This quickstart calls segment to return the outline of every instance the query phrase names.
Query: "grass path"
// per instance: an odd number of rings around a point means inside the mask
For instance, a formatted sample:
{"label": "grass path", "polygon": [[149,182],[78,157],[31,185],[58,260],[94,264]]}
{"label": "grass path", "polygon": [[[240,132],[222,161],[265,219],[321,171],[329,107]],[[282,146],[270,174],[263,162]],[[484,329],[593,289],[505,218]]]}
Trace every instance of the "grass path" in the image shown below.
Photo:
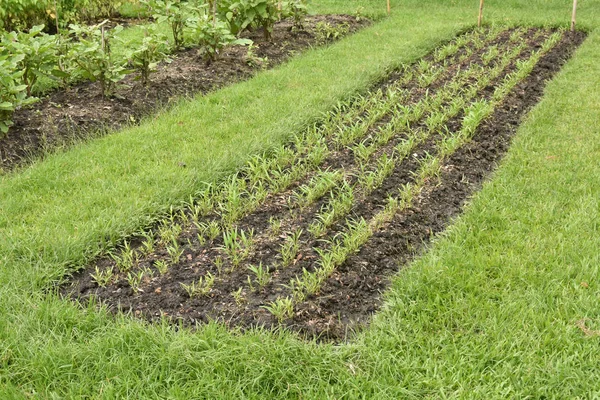
{"label": "grass path", "polygon": [[[547,90],[542,103],[529,115],[500,169],[455,224],[421,259],[399,274],[387,296],[386,308],[354,343],[337,347],[301,343],[288,334],[256,332],[240,335],[211,324],[194,333],[156,326],[90,309],[83,310],[40,291],[52,281],[125,234],[131,233],[170,205],[181,202],[202,185],[237,167],[252,153],[281,141],[342,98],[362,89],[397,62],[413,60],[472,21],[470,7],[441,7],[431,0],[432,9],[408,5],[373,27],[328,48],[312,51],[287,64],[242,83],[185,104],[144,124],[53,156],[18,173],[0,177],[0,398],[16,398],[370,398],[593,398],[600,383],[600,368],[596,360],[600,349],[599,269],[600,147],[600,31],[596,29]],[[549,14],[539,13],[540,2],[512,2],[489,1],[488,19],[555,23],[568,14],[554,1],[547,3]],[[591,30],[600,24],[599,1],[584,2],[580,11],[582,24]]]}

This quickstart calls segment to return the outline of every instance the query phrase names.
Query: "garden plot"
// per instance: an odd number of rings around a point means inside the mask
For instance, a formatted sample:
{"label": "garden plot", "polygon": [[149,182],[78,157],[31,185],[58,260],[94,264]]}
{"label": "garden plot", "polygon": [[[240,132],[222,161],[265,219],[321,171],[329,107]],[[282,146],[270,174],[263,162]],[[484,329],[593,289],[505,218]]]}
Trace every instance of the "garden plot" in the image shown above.
{"label": "garden plot", "polygon": [[259,71],[274,67],[312,46],[322,46],[355,32],[361,28],[370,24],[370,20],[347,15],[308,16],[299,29],[291,18],[277,22],[273,28],[273,40],[265,40],[261,30],[243,32],[242,38],[253,42],[252,46],[232,45],[223,49],[218,58],[208,64],[197,46],[177,51],[169,62],[161,62],[147,82],[143,82],[138,73],[131,73],[115,86],[113,95],[104,97],[100,82],[83,82],[72,87],[55,90],[32,105],[18,109],[13,116],[14,122],[7,134],[0,133],[0,173],[28,163],[31,159],[53,150],[68,146],[75,142],[98,136],[139,122],[143,118],[184,98],[206,93],[250,77]]}
{"label": "garden plot", "polygon": [[540,99],[545,82],[553,76],[585,36],[557,30],[529,28],[508,29],[496,28],[468,32],[418,62],[394,73],[368,93],[341,104],[319,123],[296,137],[290,144],[252,159],[246,166],[219,186],[209,187],[190,200],[189,208],[174,211],[142,237],[130,238],[122,247],[77,274],[63,292],[82,302],[94,296],[114,311],[122,310],[154,322],[164,318],[191,326],[215,319],[233,327],[284,326],[304,334],[339,340],[366,323],[381,304],[381,296],[393,274],[414,257],[435,234],[443,230],[502,157],[523,115]]}

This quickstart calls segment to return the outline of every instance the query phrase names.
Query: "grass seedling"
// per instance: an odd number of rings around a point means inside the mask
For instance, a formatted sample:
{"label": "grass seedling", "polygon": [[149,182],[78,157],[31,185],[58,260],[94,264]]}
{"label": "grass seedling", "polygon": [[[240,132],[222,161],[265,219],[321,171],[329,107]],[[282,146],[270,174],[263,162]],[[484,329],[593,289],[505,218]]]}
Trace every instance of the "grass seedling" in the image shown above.
{"label": "grass seedling", "polygon": [[330,172],[326,171],[319,173],[313,178],[309,184],[299,187],[295,194],[298,203],[301,208],[304,208],[312,204],[317,200],[322,197],[336,185],[343,178],[343,174],[339,171]]}
{"label": "grass seedling", "polygon": [[285,320],[290,318],[293,316],[294,306],[293,300],[288,297],[283,298],[279,298],[275,301],[270,303],[266,306],[263,306],[263,308],[270,312],[272,315],[276,317],[279,324],[282,324]]}
{"label": "grass seedling", "polygon": [[100,270],[97,265],[95,268],[95,273],[90,275],[96,283],[97,283],[99,287],[106,287],[108,284],[112,279],[114,275],[114,270],[112,266],[109,268],[104,270]]}
{"label": "grass seedling", "polygon": [[258,285],[261,289],[269,283],[271,279],[271,275],[268,267],[263,267],[262,262],[257,266],[251,265],[247,268],[255,275],[255,281]]}
{"label": "grass seedling", "polygon": [[117,266],[120,271],[124,273],[128,271],[136,264],[138,260],[138,256],[135,250],[131,248],[129,242],[125,241],[124,243],[124,247],[122,251],[120,256],[112,254],[111,255]]}
{"label": "grass seedling", "polygon": [[173,241],[171,244],[166,247],[166,250],[169,255],[171,265],[172,264],[176,264],[178,263],[180,258],[183,253],[183,249],[182,249],[177,241]]}
{"label": "grass seedling", "polygon": [[292,263],[296,258],[298,254],[300,247],[300,238],[302,234],[302,229],[299,229],[291,235],[287,237],[285,241],[281,246],[280,251],[282,262],[283,267],[286,267],[292,264]]}
{"label": "grass seedling", "polygon": [[231,294],[235,301],[238,307],[244,304],[246,300],[246,299],[243,294],[243,288],[241,287],[237,290],[231,293]]}
{"label": "grass seedling", "polygon": [[215,278],[210,272],[208,272],[204,277],[200,277],[199,280],[188,285],[182,283],[180,284],[187,294],[189,298],[193,298],[208,295],[210,292],[214,284]]}
{"label": "grass seedling", "polygon": [[169,265],[167,261],[163,260],[159,260],[155,261],[154,265],[159,273],[159,274],[164,275],[168,271]]}
{"label": "grass seedling", "polygon": [[353,188],[345,181],[337,196],[333,196],[331,201],[326,207],[325,205],[319,214],[316,221],[310,224],[308,230],[315,237],[319,237],[325,233],[326,231],[336,220],[345,215],[351,210],[354,200]]}
{"label": "grass seedling", "polygon": [[142,243],[142,253],[147,256],[148,255],[154,252],[155,248],[155,240],[152,232],[151,231],[143,234],[144,240]]}
{"label": "grass seedling", "polygon": [[145,271],[141,270],[135,273],[131,272],[128,273],[127,278],[128,283],[133,291],[136,293],[140,291],[140,287],[143,279],[144,277],[144,272]]}
{"label": "grass seedling", "polygon": [[224,244],[221,249],[231,258],[233,266],[237,267],[249,254],[252,248],[253,232],[252,229],[247,236],[243,230],[238,231],[236,226],[235,228],[223,233],[223,238]]}
{"label": "grass seedling", "polygon": [[167,245],[176,241],[178,236],[182,233],[182,226],[175,223],[171,223],[165,222],[160,225],[158,234],[159,236],[159,242],[163,245]]}
{"label": "grass seedling", "polygon": [[269,220],[270,232],[272,237],[276,237],[280,235],[281,231],[282,223],[282,221],[277,219],[273,217],[270,217]]}
{"label": "grass seedling", "polygon": [[222,273],[222,270],[224,263],[223,257],[219,256],[217,256],[214,262],[217,269],[219,275],[223,274]]}

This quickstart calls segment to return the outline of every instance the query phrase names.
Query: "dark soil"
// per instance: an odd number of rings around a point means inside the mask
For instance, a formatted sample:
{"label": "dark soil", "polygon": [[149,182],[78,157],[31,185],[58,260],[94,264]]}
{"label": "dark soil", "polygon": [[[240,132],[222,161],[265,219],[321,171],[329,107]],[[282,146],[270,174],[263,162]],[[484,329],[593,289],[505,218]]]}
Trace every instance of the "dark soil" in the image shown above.
{"label": "dark soil", "polygon": [[[338,341],[347,339],[349,333],[365,325],[381,305],[381,296],[388,286],[391,276],[425,250],[432,237],[443,230],[462,210],[464,205],[481,186],[509,148],[511,139],[524,116],[541,98],[545,85],[562,66],[585,37],[581,32],[564,36],[560,43],[540,60],[529,77],[522,81],[482,124],[471,142],[461,148],[445,161],[439,179],[430,181],[410,208],[396,215],[393,221],[375,233],[363,247],[335,271],[318,293],[295,305],[295,315],[285,323],[287,327],[309,337]],[[222,254],[218,248],[222,243],[222,238],[203,246],[194,241],[197,230],[187,226],[178,241],[189,244],[178,264],[171,267],[167,274],[145,280],[142,291],[135,294],[124,277],[104,288],[99,288],[90,275],[96,268],[106,269],[115,263],[109,258],[102,258],[75,276],[72,285],[62,288],[63,293],[82,300],[95,295],[112,310],[131,311],[137,316],[153,321],[166,317],[191,326],[215,319],[231,326],[277,326],[277,320],[262,306],[282,295],[289,295],[290,291],[284,284],[296,276],[301,276],[302,267],[313,272],[317,255],[315,249],[323,246],[322,240],[311,239],[303,233],[303,245],[292,267],[280,269],[274,273],[271,282],[262,289],[252,291],[247,283],[248,271],[244,268],[235,270],[218,280],[208,296],[190,299],[180,284],[193,282],[208,271],[218,274],[214,259]],[[306,177],[281,193],[269,196],[264,205],[240,221],[239,226],[245,230],[252,228],[258,233],[255,248],[246,264],[273,265],[286,233],[306,228],[327,199],[322,199],[310,207],[288,218],[287,201],[295,187],[307,181]],[[435,153],[440,136],[435,134],[415,149],[414,154],[398,165],[381,187],[369,194],[357,197],[350,216],[370,218],[400,186],[410,181],[417,166],[416,160],[428,153]],[[332,153],[323,165],[345,170],[354,168],[351,154],[347,149]],[[539,47],[551,32],[531,29],[523,35],[530,49],[518,58],[526,58]],[[449,79],[469,63],[481,63],[481,53],[476,53],[460,64],[458,53],[449,65],[447,77],[443,76],[439,82]],[[268,233],[270,217],[283,218],[282,235],[273,239]],[[163,248],[142,261],[143,267],[152,268],[156,261],[168,258]],[[413,82],[405,86],[412,91],[408,104],[415,104],[422,95],[420,87]],[[460,128],[462,116],[458,115],[445,124],[451,132]],[[244,303],[238,305],[230,294],[243,287]],[[340,221],[329,230],[326,238],[332,238],[344,228]],[[494,87],[488,87],[478,94],[479,98],[490,98]],[[395,73],[378,87],[388,87],[399,75]],[[509,34],[505,33],[490,44],[501,44],[507,41]],[[390,151],[398,140],[393,140],[380,151]],[[515,68],[514,61],[495,84]]]}
{"label": "dark soil", "polygon": [[6,136],[0,138],[0,171],[8,171],[25,164],[51,151],[68,146],[74,142],[101,135],[137,122],[142,118],[175,102],[182,97],[190,97],[200,93],[206,93],[232,83],[249,78],[258,71],[275,66],[308,47],[324,44],[327,40],[321,37],[316,28],[318,23],[327,23],[343,34],[351,33],[368,24],[368,20],[342,15],[310,16],[301,30],[294,29],[291,21],[285,20],[277,24],[274,29],[272,42],[265,41],[261,30],[244,33],[245,37],[254,40],[255,51],[252,59],[247,58],[247,48],[242,46],[227,47],[216,62],[208,65],[195,48],[178,53],[171,64],[162,63],[156,72],[151,75],[149,83],[145,88],[134,73],[128,76],[112,98],[103,98],[99,84],[87,82],[70,88],[53,92],[31,107],[20,109],[14,115],[14,124]]}

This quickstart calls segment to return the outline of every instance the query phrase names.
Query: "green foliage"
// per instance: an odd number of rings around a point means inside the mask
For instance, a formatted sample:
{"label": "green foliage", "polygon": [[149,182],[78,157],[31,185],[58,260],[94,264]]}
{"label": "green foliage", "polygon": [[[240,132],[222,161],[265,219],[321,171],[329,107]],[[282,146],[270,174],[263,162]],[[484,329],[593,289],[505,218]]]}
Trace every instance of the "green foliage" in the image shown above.
{"label": "green foliage", "polygon": [[219,7],[219,13],[222,19],[226,20],[232,34],[237,35],[252,26],[263,27],[266,40],[271,40],[274,23],[279,19],[281,13],[278,8],[278,0],[224,0]]}
{"label": "green foliage", "polygon": [[2,52],[0,54],[0,132],[4,134],[8,132],[9,127],[13,124],[12,119],[12,115],[17,108],[23,105],[29,104],[36,99],[27,96],[27,85],[21,83],[23,72],[18,66],[24,57],[22,54],[16,55]]}
{"label": "green foliage", "polygon": [[126,75],[125,60],[115,60],[111,53],[110,44],[113,40],[118,40],[118,33],[123,29],[120,25],[108,31],[105,30],[99,25],[87,27],[71,24],[70,29],[71,33],[78,39],[73,44],[71,50],[71,56],[78,68],[78,72],[85,78],[90,80],[100,82],[103,96],[111,96],[115,90],[116,86]]}
{"label": "green foliage", "polygon": [[157,66],[160,61],[171,61],[168,55],[169,49],[169,44],[165,35],[157,31],[156,25],[152,24],[144,28],[144,37],[141,44],[137,46],[129,46],[127,57],[131,68],[139,72],[143,85],[147,85],[151,73],[154,72]]}
{"label": "green foliage", "polygon": [[192,13],[196,9],[191,2],[176,0],[140,0],[145,4],[154,12],[153,16],[158,23],[167,22],[171,29],[174,41],[174,45],[176,49],[182,48],[184,44],[184,30],[186,23],[186,21]]}
{"label": "green foliage", "polygon": [[239,44],[244,45],[253,43],[248,39],[237,39],[230,31],[228,25],[224,22],[217,20],[213,21],[206,14],[188,19],[188,25],[190,28],[193,41],[199,45],[204,58],[208,61],[215,61],[223,48],[230,45]]}
{"label": "green foliage", "polygon": [[40,76],[51,76],[56,66],[57,60],[57,43],[55,37],[42,33],[44,25],[37,25],[27,32],[12,32],[5,34],[2,38],[2,44],[5,50],[12,54],[19,56],[18,68],[23,71],[22,78],[23,82],[26,86],[27,96],[31,96],[33,86]]}

